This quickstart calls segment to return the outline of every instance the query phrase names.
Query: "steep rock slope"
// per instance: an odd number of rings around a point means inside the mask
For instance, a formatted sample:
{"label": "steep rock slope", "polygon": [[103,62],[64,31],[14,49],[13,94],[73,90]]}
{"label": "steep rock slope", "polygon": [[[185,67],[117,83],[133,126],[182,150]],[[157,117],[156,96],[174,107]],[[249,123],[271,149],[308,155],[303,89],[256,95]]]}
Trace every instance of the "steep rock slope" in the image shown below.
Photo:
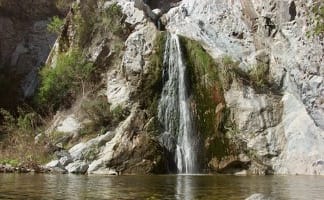
{"label": "steep rock slope", "polygon": [[[163,36],[159,34],[154,24],[147,18],[142,11],[134,7],[134,2],[124,1],[101,1],[90,0],[81,2],[76,2],[73,6],[73,10],[69,13],[61,35],[56,42],[48,59],[48,65],[55,67],[59,54],[65,54],[74,49],[80,49],[83,55],[95,65],[99,74],[95,90],[87,90],[83,97],[70,110],[58,112],[53,121],[52,125],[47,131],[50,136],[58,131],[63,134],[58,141],[67,137],[79,138],[81,133],[90,135],[90,131],[86,129],[90,119],[84,116],[82,112],[82,106],[87,99],[95,103],[97,99],[104,99],[102,104],[108,106],[110,111],[123,116],[114,126],[103,132],[97,137],[76,144],[66,152],[57,154],[59,161],[48,163],[49,167],[60,167],[72,173],[116,174],[120,173],[129,174],[165,173],[167,164],[164,154],[164,149],[160,146],[155,137],[156,132],[154,114],[154,109],[150,109],[155,93],[151,88],[160,78],[159,66],[155,66],[155,63],[160,64],[160,62],[152,62],[153,57],[159,59],[163,50],[159,48],[160,40],[163,40]],[[158,75],[154,76],[156,68]]]}
{"label": "steep rock slope", "polygon": [[[242,0],[238,1],[190,0],[183,0],[179,6],[168,11],[161,19],[168,31],[181,35],[182,50],[190,72],[192,102],[198,122],[196,129],[200,139],[199,159],[201,170],[221,172],[238,172],[245,169],[254,174],[323,174],[324,135],[323,90],[323,42],[317,37],[306,37],[306,32],[312,28],[308,26],[310,2],[294,1],[264,1]],[[126,113],[124,118],[111,129],[92,139],[75,145],[66,152],[58,154],[58,161],[51,163],[50,167],[61,167],[73,173],[162,173],[171,168],[169,151],[158,143],[160,127],[157,123],[156,105],[161,93],[162,60],[164,38],[144,12],[134,6],[134,1],[100,1],[88,0],[79,2],[69,15],[63,31],[47,62],[54,64],[58,54],[74,48],[81,48],[86,57],[98,66],[104,66],[101,76],[103,85],[94,95],[96,99],[104,97],[110,105],[111,109],[120,108]],[[80,107],[77,102],[71,109],[57,114],[48,134],[55,131],[64,132],[63,137],[78,137],[88,122],[79,112]],[[119,38],[122,47],[113,43],[116,39],[114,29],[101,19],[101,15],[117,2],[124,15],[117,26],[123,27],[123,37]],[[99,19],[99,25],[86,28],[87,32],[82,40],[78,40],[78,22],[74,18],[79,15],[84,19]]]}

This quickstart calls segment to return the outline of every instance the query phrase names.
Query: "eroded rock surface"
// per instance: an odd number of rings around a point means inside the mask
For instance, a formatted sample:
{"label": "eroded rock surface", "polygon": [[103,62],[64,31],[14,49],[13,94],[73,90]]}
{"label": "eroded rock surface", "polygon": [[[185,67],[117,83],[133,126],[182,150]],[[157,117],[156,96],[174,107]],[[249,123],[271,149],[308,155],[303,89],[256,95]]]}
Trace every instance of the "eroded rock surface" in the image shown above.
{"label": "eroded rock surface", "polygon": [[[307,38],[306,34],[309,29],[307,15],[311,5],[300,0],[292,1],[266,1],[246,0],[236,1],[218,0],[183,0],[179,6],[171,9],[161,19],[167,30],[198,41],[215,60],[221,60],[225,55],[234,59],[238,63],[238,69],[241,74],[248,74],[253,70],[261,70],[266,65],[266,70],[261,74],[267,82],[263,85],[255,81],[246,81],[244,76],[238,76],[224,89],[222,97],[214,97],[225,100],[215,109],[215,113],[226,108],[233,127],[224,127],[224,135],[226,130],[232,134],[223,136],[232,142],[228,148],[236,149],[235,153],[230,152],[221,158],[212,155],[204,160],[207,170],[244,174],[323,174],[324,137],[323,76],[323,42],[317,37]],[[125,16],[121,18],[122,24],[128,27],[128,32],[124,35],[122,52],[116,57],[117,48],[109,42],[114,39],[105,27],[98,27],[90,33],[91,37],[84,46],[84,51],[94,63],[103,65],[110,63],[103,76],[104,88],[104,95],[112,108],[120,107],[129,111],[128,116],[111,130],[87,141],[75,145],[69,151],[72,160],[63,165],[69,172],[106,174],[133,173],[162,173],[167,171],[166,151],[157,141],[156,136],[151,134],[149,129],[154,119],[140,102],[147,101],[150,97],[141,95],[140,91],[146,87],[141,84],[144,77],[151,73],[149,58],[154,51],[154,41],[158,33],[156,26],[139,5],[132,1],[122,0],[118,1],[105,1],[98,4],[94,1],[81,2],[85,16],[90,16],[105,10],[115,2],[120,5]],[[72,20],[65,31],[67,42],[64,47],[68,49],[76,45]],[[70,113],[57,124],[69,122]],[[216,136],[210,136],[204,144],[210,148],[209,138],[215,140]],[[55,62],[55,50],[48,60]],[[86,9],[86,2],[90,4],[92,11]],[[160,7],[156,4],[147,3],[152,7]],[[62,44],[56,43],[58,51]],[[70,111],[77,116],[76,111]],[[235,69],[225,69],[231,71]]]}
{"label": "eroded rock surface", "polygon": [[[263,165],[279,174],[318,174],[319,169],[314,167],[313,163],[323,158],[324,135],[323,84],[323,42],[317,37],[308,38],[305,33],[312,28],[308,26],[309,18],[308,14],[311,4],[303,1],[255,1],[251,0],[231,1],[206,1],[184,0],[178,8],[171,9],[162,19],[169,30],[201,42],[214,58],[220,58],[225,55],[229,55],[241,63],[240,68],[244,71],[248,71],[259,63],[260,59],[269,64],[269,76],[275,86],[279,86],[277,92],[265,91],[260,94],[249,87],[233,85],[225,94],[227,106],[234,115],[235,122],[239,131],[237,137],[237,141],[246,141],[248,151],[253,152],[252,158]],[[266,61],[261,57],[266,56]],[[259,173],[257,167],[255,172]]]}

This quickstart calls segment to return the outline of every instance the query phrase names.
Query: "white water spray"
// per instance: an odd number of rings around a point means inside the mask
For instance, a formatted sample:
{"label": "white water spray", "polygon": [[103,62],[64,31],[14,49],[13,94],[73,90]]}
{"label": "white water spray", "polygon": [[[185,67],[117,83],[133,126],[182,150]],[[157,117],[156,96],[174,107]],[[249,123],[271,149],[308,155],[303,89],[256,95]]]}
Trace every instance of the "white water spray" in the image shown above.
{"label": "white water spray", "polygon": [[[159,103],[159,119],[163,126],[164,132],[162,136],[162,143],[170,150],[175,149],[175,161],[177,165],[178,173],[194,173],[197,171],[196,162],[197,162],[195,144],[194,130],[188,95],[188,86],[186,74],[186,67],[183,61],[178,35],[173,34],[169,34],[166,43],[164,57],[164,68],[163,75],[164,85],[160,102]],[[175,146],[172,143],[172,138],[176,138]]]}

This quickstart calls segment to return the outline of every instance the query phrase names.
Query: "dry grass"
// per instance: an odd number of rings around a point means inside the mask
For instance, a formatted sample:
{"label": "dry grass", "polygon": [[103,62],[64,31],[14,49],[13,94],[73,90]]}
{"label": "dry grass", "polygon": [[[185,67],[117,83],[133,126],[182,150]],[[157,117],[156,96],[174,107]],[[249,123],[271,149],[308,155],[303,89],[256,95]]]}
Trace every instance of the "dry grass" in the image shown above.
{"label": "dry grass", "polygon": [[0,163],[6,163],[18,165],[18,164],[31,163],[43,164],[50,160],[50,156],[49,155],[50,149],[47,144],[50,144],[48,138],[41,138],[37,144],[35,142],[35,135],[41,130],[35,127],[40,127],[43,122],[41,118],[35,112],[31,111],[22,111],[22,109],[18,109],[18,113],[16,117],[4,109],[0,109],[0,119],[1,117],[0,126]]}
{"label": "dry grass", "polygon": [[5,163],[13,165],[24,165],[27,163],[44,164],[51,160],[51,156],[49,156],[49,151],[44,142],[39,142],[41,143],[35,144],[34,137],[27,135],[15,134],[17,135],[8,135],[0,144],[0,152],[1,150],[0,159],[0,163]]}

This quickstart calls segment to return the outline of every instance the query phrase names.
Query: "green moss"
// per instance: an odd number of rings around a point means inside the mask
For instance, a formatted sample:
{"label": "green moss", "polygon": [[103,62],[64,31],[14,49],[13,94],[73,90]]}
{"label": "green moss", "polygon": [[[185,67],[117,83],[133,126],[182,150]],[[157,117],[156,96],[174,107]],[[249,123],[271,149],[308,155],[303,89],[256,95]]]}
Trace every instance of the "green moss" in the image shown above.
{"label": "green moss", "polygon": [[159,32],[155,39],[153,53],[149,57],[149,62],[148,71],[144,74],[142,76],[140,84],[140,89],[137,94],[136,98],[137,98],[143,110],[146,110],[148,115],[148,119],[153,118],[153,122],[150,124],[150,128],[149,132],[153,134],[158,135],[160,130],[159,122],[157,117],[158,113],[158,105],[163,86],[162,77],[163,63],[165,46],[166,38],[166,32]]}
{"label": "green moss", "polygon": [[195,108],[194,112],[196,119],[196,127],[199,135],[202,140],[206,149],[206,158],[216,157],[220,159],[224,156],[228,154],[229,141],[224,136],[224,125],[228,112],[225,105],[222,80],[220,76],[219,64],[215,62],[211,56],[206,52],[198,42],[182,37],[180,39],[182,45],[182,49],[189,72],[192,95],[194,100]]}
{"label": "green moss", "polygon": [[141,90],[139,93],[138,99],[140,100],[140,103],[143,108],[148,110],[151,116],[156,116],[158,104],[163,85],[162,81],[163,59],[165,44],[166,38],[166,34],[163,32],[157,34],[154,44],[154,49],[152,53],[149,58],[149,63],[148,72],[143,75],[141,85]]}
{"label": "green moss", "polygon": [[315,0],[311,9],[312,14],[314,15],[313,24],[313,30],[308,33],[309,35],[322,36],[323,36],[324,32],[324,5],[322,0]]}

